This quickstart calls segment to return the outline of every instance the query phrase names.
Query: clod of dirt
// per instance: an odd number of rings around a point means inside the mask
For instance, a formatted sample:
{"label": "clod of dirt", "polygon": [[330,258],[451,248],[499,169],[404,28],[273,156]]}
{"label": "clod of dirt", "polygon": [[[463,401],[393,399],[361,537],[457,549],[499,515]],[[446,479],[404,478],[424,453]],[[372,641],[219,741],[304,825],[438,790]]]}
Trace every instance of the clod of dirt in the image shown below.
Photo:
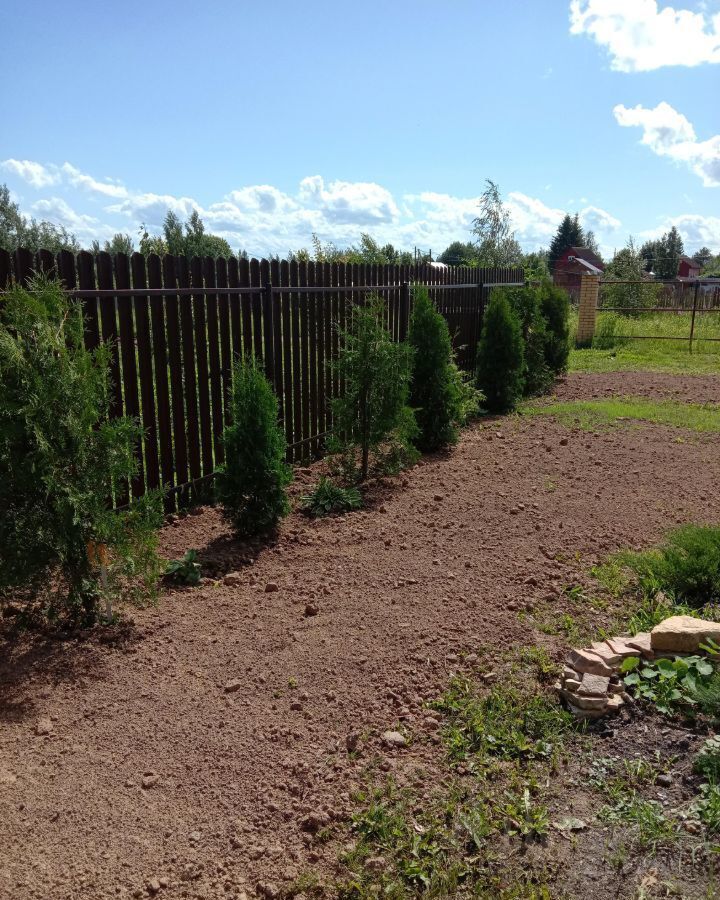
{"label": "clod of dirt", "polygon": [[227,586],[237,586],[242,583],[242,579],[241,575],[237,572],[231,572],[224,576],[223,584]]}
{"label": "clod of dirt", "polygon": [[271,581],[266,583],[265,588],[265,593],[271,593],[279,591],[278,583]]}
{"label": "clod of dirt", "polygon": [[319,607],[315,604],[311,603],[307,603],[305,607],[304,613],[306,617],[311,617],[317,615],[319,611]]}
{"label": "clod of dirt", "polygon": [[52,734],[54,730],[53,724],[49,717],[41,717],[36,724],[35,731],[36,735],[43,736]]}
{"label": "clod of dirt", "polygon": [[231,693],[235,692],[239,690],[241,686],[241,682],[239,678],[235,678],[230,680],[224,685],[224,689],[225,693]]}
{"label": "clod of dirt", "polygon": [[403,734],[397,731],[387,731],[383,733],[382,738],[383,743],[390,747],[403,747],[407,745],[407,740]]}

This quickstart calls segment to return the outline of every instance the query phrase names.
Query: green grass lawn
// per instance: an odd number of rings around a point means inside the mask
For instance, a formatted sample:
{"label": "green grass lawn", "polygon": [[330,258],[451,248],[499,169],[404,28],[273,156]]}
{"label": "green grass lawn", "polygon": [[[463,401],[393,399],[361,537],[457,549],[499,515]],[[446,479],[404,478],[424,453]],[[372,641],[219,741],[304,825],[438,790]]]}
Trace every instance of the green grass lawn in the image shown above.
{"label": "green grass lawn", "polygon": [[621,425],[645,422],[699,432],[720,432],[720,405],[711,404],[703,405],[670,400],[651,400],[640,397],[622,397],[617,399],[578,401],[568,401],[546,404],[540,401],[530,403],[522,408],[521,414],[533,416],[544,415],[553,417],[560,423],[569,427],[579,427],[586,430],[596,430]]}
{"label": "green grass lawn", "polygon": [[[696,317],[693,353],[689,352],[687,338],[689,334],[691,317],[689,313],[657,313],[628,317],[609,313],[599,314],[596,329],[596,341],[591,349],[574,349],[577,314],[574,310],[571,314],[571,340],[573,347],[570,354],[569,371],[602,372],[632,370],[659,371],[688,374],[720,374],[720,344],[701,340],[705,338],[720,338],[720,313],[698,313]],[[611,335],[614,329],[615,334],[632,335],[655,335],[678,338],[678,340],[618,340]],[[605,347],[598,346],[603,340],[605,334]]]}

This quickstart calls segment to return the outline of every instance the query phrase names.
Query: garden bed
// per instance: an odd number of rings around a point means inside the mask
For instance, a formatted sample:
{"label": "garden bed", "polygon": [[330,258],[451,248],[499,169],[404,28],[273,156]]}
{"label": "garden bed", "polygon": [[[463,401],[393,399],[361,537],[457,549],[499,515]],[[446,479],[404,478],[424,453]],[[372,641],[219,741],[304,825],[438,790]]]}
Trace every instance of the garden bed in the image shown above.
{"label": "garden bed", "polygon": [[[345,822],[356,806],[351,794],[371,773],[416,786],[420,803],[446,773],[445,751],[424,705],[444,693],[454,672],[507,680],[513,653],[537,644],[560,661],[571,636],[544,625],[569,614],[597,628],[618,612],[610,608],[578,609],[569,589],[587,580],[590,567],[617,549],[646,546],[677,522],[720,522],[718,434],[687,432],[654,425],[587,432],[547,418],[513,416],[472,426],[449,456],[426,457],[411,471],[374,487],[368,508],[346,516],[313,521],[294,511],[271,543],[243,543],[234,538],[216,509],[206,507],[166,525],[160,550],[170,558],[196,548],[207,579],[198,588],[164,588],[157,607],[132,613],[132,623],[117,629],[98,628],[81,639],[26,635],[5,638],[0,655],[0,807],[5,837],[0,856],[0,897],[21,898],[234,897],[292,889],[307,895],[344,877],[338,858],[349,838]],[[555,896],[583,897],[589,890],[630,898],[674,878],[688,897],[704,896],[709,883],[703,852],[681,842],[652,855],[632,843],[629,858],[618,865],[617,827],[596,820],[587,780],[588,759],[578,756],[551,776],[551,818],[577,817],[589,826],[571,837],[556,829],[532,847],[507,838],[507,853],[523,868],[543,870]],[[603,737],[590,732],[592,757],[644,757],[678,769],[664,799],[679,801],[689,761],[666,762],[697,747],[703,738],[629,712]],[[720,378],[616,373],[572,376],[556,390],[562,400],[615,394],[661,396],[695,402],[720,402]],[[398,728],[412,739],[407,748],[384,745],[381,733]],[[296,498],[317,478],[315,470],[297,472]]]}

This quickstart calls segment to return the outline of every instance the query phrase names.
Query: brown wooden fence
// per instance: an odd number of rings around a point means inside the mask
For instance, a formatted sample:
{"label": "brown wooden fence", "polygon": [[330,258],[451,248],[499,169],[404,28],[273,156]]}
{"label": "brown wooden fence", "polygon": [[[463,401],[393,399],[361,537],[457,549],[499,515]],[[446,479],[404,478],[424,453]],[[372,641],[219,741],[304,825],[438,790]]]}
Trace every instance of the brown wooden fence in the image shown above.
{"label": "brown wooden fence", "polygon": [[228,420],[234,359],[242,353],[260,356],[277,394],[291,462],[319,455],[332,424],[330,402],[341,390],[336,376],[327,363],[338,355],[338,330],[346,324],[354,303],[372,290],[385,298],[388,326],[396,341],[407,336],[413,283],[426,285],[449,324],[461,367],[472,370],[487,291],[494,285],[523,283],[523,269],[446,268],[200,258],[92,253],[7,252],[0,250],[0,291],[14,280],[24,284],[38,271],[56,275],[83,303],[86,321],[85,344],[92,349],[101,341],[112,342],[112,416],[130,416],[141,421],[145,436],[138,450],[139,470],[128,491],[135,497],[161,485],[166,489],[168,510],[198,497],[223,458],[222,431]]}

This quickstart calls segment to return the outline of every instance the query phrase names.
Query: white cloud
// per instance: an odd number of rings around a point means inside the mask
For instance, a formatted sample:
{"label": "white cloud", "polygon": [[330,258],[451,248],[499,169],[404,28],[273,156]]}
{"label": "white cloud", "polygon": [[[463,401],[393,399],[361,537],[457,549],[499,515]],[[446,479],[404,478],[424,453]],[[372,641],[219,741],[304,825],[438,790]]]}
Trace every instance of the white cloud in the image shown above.
{"label": "white cloud", "polygon": [[[36,202],[28,211],[64,225],[86,241],[109,237],[119,230],[135,234],[143,222],[151,233],[160,233],[168,209],[184,220],[196,209],[211,232],[226,238],[233,248],[243,248],[256,255],[286,252],[309,246],[311,234],[344,247],[358,242],[363,231],[369,231],[380,244],[390,242],[403,249],[418,247],[438,253],[454,240],[471,240],[472,223],[479,210],[480,196],[465,197],[430,191],[405,195],[398,201],[387,188],[373,182],[325,181],[319,174],[304,178],[293,192],[269,184],[236,187],[214,202],[202,203],[192,197],[132,190],[113,180],[99,181],[68,163],[39,168],[57,174],[64,197],[54,195]],[[565,211],[548,206],[540,200],[519,192],[511,192],[506,199],[518,240],[527,251],[547,245]],[[597,231],[599,240],[620,226],[617,219],[605,211],[589,205],[579,213],[584,225]],[[91,215],[76,212],[72,207],[82,201],[86,210],[88,202],[98,205]]]}
{"label": "white cloud", "polygon": [[659,156],[666,156],[677,162],[688,165],[693,172],[701,178],[705,186],[720,186],[720,135],[716,135],[705,141],[698,141],[694,128],[687,118],[664,101],[651,110],[640,105],[633,108],[628,108],[621,104],[615,106],[613,112],[617,122],[624,127],[640,127],[643,132],[641,143],[647,146]]}
{"label": "white cloud", "polygon": [[91,176],[82,172],[67,162],[62,167],[62,171],[67,177],[69,182],[74,186],[81,186],[88,190],[96,192],[110,197],[119,198],[126,197],[128,193],[126,188],[119,184],[107,181],[104,182],[98,181]]}
{"label": "white cloud", "polygon": [[56,171],[53,171],[55,167],[49,168],[37,162],[26,160],[7,159],[0,164],[6,171],[12,172],[29,184],[36,188],[41,188],[56,184],[60,179]]}
{"label": "white cloud", "polygon": [[675,225],[682,237],[686,253],[691,254],[705,246],[717,253],[720,249],[720,217],[694,214],[682,214],[674,217],[668,217],[661,225],[656,228],[641,232],[640,237],[644,240],[656,239],[669,230],[670,226]]}
{"label": "white cloud", "polygon": [[316,175],[303,179],[300,184],[299,198],[306,204],[311,204],[323,211],[329,221],[344,224],[367,225],[393,222],[399,217],[399,210],[390,192],[376,183],[334,181],[325,186],[322,176]]}
{"label": "white cloud", "polygon": [[660,9],[656,0],[572,0],[570,7],[570,30],[572,34],[588,35],[609,52],[613,69],[625,72],[649,71],[666,66],[692,66],[720,62],[720,12],[710,16],[703,11],[696,12],[686,9],[675,9],[670,6]]}
{"label": "white cloud", "polygon": [[55,196],[32,203],[31,210],[36,216],[64,226],[79,237],[92,239],[109,236],[114,231],[108,226],[103,226],[97,218],[89,215],[77,213],[64,199]]}

